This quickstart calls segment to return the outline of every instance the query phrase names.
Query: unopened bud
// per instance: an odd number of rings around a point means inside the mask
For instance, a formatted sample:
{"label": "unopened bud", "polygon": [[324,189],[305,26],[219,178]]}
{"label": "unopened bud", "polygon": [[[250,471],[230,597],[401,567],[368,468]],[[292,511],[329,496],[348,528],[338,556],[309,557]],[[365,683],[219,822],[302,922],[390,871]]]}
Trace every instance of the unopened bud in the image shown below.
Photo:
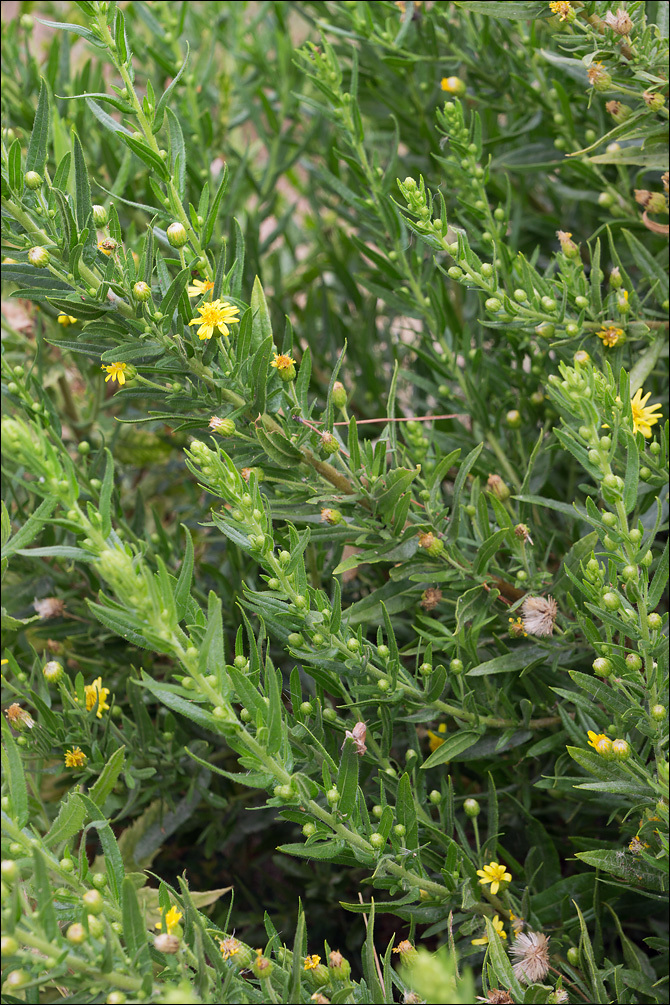
{"label": "unopened bud", "polygon": [[510,496],[510,491],[508,487],[500,476],[493,473],[488,476],[487,482],[488,490],[494,494],[500,501],[506,501]]}
{"label": "unopened bud", "polygon": [[615,739],[612,743],[612,748],[611,752],[613,757],[615,760],[624,761],[630,757],[631,753],[631,748],[627,741],[623,739]]}
{"label": "unopened bud", "polygon": [[144,302],[150,300],[151,296],[151,290],[149,285],[143,281],[136,282],[133,287],[133,295],[137,301]]}
{"label": "unopened bud", "polygon": [[321,448],[326,454],[331,455],[339,452],[339,445],[337,440],[334,435],[326,431],[320,435],[321,444]]}
{"label": "unopened bud", "polygon": [[105,226],[108,222],[108,210],[103,206],[95,203],[92,207],[93,219],[95,224],[100,227]]}
{"label": "unopened bud", "polygon": [[43,675],[48,684],[55,684],[62,679],[64,671],[62,664],[57,661],[53,660],[46,663],[43,668]]}
{"label": "unopened bud", "polygon": [[423,548],[429,555],[436,557],[440,555],[444,548],[444,544],[442,540],[438,538],[431,532],[420,534],[419,539],[419,547]]}
{"label": "unopened bud", "polygon": [[37,246],[30,249],[28,253],[28,259],[31,265],[37,268],[44,268],[50,263],[50,255],[46,248]]}
{"label": "unopened bud", "polygon": [[187,243],[188,237],[184,226],[179,222],[173,222],[167,229],[167,235],[169,243],[176,248],[181,248]]}
{"label": "unopened bud", "polygon": [[24,178],[26,187],[31,190],[37,190],[42,184],[43,178],[35,171],[27,171]]}
{"label": "unopened bud", "polygon": [[643,98],[647,107],[654,111],[658,111],[665,106],[665,97],[659,92],[652,92],[646,89],[643,93]]}
{"label": "unopened bud", "polygon": [[627,105],[617,100],[607,101],[605,108],[617,124],[620,124],[626,121],[632,114],[632,109]]}
{"label": "unopened bud", "polygon": [[332,388],[331,397],[333,403],[337,408],[342,409],[346,406],[347,400],[347,392],[343,384],[339,381],[335,381]]}
{"label": "unopened bud", "polygon": [[469,798],[464,801],[463,807],[465,812],[469,817],[474,818],[480,814],[481,808],[477,800]]}
{"label": "unopened bud", "polygon": [[180,940],[176,935],[167,933],[161,933],[154,938],[154,948],[158,951],[165,954],[174,955],[179,951],[180,945]]}

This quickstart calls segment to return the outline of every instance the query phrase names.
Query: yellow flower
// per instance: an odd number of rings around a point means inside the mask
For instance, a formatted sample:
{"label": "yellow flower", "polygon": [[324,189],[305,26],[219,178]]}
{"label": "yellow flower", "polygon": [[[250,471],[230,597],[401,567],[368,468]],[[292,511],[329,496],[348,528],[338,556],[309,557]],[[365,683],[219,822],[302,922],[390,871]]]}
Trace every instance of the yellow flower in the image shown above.
{"label": "yellow flower", "polygon": [[112,238],[106,238],[99,242],[97,246],[100,251],[107,256],[110,256],[117,246],[117,244]]}
{"label": "yellow flower", "polygon": [[304,961],[304,970],[311,970],[316,969],[319,965],[321,961],[321,957],[316,954],[307,957]]}
{"label": "yellow flower", "polygon": [[200,297],[214,288],[214,283],[210,281],[203,281],[195,279],[192,284],[187,287],[187,293],[190,298]]}
{"label": "yellow flower", "polygon": [[443,734],[447,732],[447,727],[445,723],[441,723],[438,727],[438,734],[428,729],[429,744],[429,748],[432,753],[445,742],[445,738],[438,735],[439,734]]}
{"label": "yellow flower", "polygon": [[65,766],[69,768],[77,768],[85,765],[87,757],[83,751],[77,746],[74,747],[66,751],[64,759]]}
{"label": "yellow flower", "polygon": [[589,745],[596,749],[599,741],[603,739],[607,739],[606,734],[597,734],[593,731],[589,729],[588,734],[588,745]]}
{"label": "yellow flower", "polygon": [[270,365],[279,370],[287,370],[296,362],[290,355],[284,354],[278,354],[274,353],[274,358]]}
{"label": "yellow flower", "polygon": [[110,380],[117,381],[120,386],[121,386],[125,383],[126,379],[125,373],[127,369],[127,364],[124,362],[115,362],[110,365],[102,365],[100,369],[106,371],[107,375],[105,378],[105,383]]}
{"label": "yellow flower", "polygon": [[[102,719],[102,713],[111,707],[105,702],[107,697],[111,693],[109,689],[102,687],[102,678],[99,677],[90,685],[85,686],[85,699],[87,711],[91,711],[95,706],[97,701],[98,705],[96,716]],[[75,697],[75,702],[79,699]]]}
{"label": "yellow flower", "polygon": [[17,730],[21,730],[25,728],[32,729],[35,723],[31,715],[17,703],[12,703],[5,711],[8,722]]}
{"label": "yellow flower", "polygon": [[189,326],[199,325],[197,333],[200,340],[210,339],[216,329],[225,336],[229,336],[228,324],[239,323],[239,318],[234,316],[239,313],[239,308],[218,299],[200,306],[196,308],[202,317],[193,319],[189,322]]}
{"label": "yellow flower", "polygon": [[574,19],[575,13],[569,0],[553,0],[548,4],[553,15],[557,15],[561,21],[572,20]]}
{"label": "yellow flower", "polygon": [[528,634],[525,630],[521,616],[514,619],[513,617],[508,618],[509,624],[508,633],[512,638],[527,637]]}
{"label": "yellow flower", "polygon": [[[166,929],[168,934],[173,934],[183,916],[176,906],[173,905],[166,914],[165,919]],[[155,927],[161,930],[163,926],[161,921],[157,922]],[[162,915],[163,909],[159,908]]]}
{"label": "yellow flower", "polygon": [[634,432],[641,432],[645,438],[651,438],[651,427],[659,422],[659,415],[654,413],[662,408],[661,404],[657,404],[650,406],[645,406],[652,393],[650,392],[643,396],[641,387],[639,387],[631,401]]}
{"label": "yellow flower", "polygon": [[512,881],[512,875],[506,871],[506,866],[492,861],[489,865],[485,865],[482,870],[477,870],[477,875],[481,877],[479,881],[481,885],[491,884],[491,893],[495,895],[498,891],[501,883]]}
{"label": "yellow flower", "polygon": [[238,940],[233,937],[230,937],[220,941],[220,950],[224,960],[227,960],[241,951],[242,945]]}
{"label": "yellow flower", "polygon": [[[492,924],[495,930],[501,939],[506,939],[507,935],[504,929],[503,922],[500,920],[499,915],[495,915],[492,920]],[[485,945],[489,943],[488,933],[482,937],[483,938],[471,940],[471,945]]]}
{"label": "yellow flower", "polygon": [[616,346],[624,335],[623,329],[612,326],[608,326],[597,333],[597,335],[603,342],[604,346],[608,348]]}
{"label": "yellow flower", "polygon": [[401,961],[406,964],[412,964],[418,957],[417,951],[409,940],[403,940],[391,951],[398,954]]}
{"label": "yellow flower", "polygon": [[66,327],[77,322],[77,318],[62,313],[57,316],[57,322],[63,326]]}

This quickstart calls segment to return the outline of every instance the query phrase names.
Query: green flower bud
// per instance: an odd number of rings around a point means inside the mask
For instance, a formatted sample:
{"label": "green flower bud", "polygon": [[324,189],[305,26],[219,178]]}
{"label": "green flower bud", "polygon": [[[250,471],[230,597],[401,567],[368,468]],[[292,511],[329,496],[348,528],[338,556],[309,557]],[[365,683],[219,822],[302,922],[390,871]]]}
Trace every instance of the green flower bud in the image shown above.
{"label": "green flower bud", "polygon": [[419,673],[423,675],[428,675],[432,674],[433,670],[433,664],[425,662],[420,665],[419,669]]}
{"label": "green flower bud", "polygon": [[188,236],[184,227],[180,222],[173,222],[167,229],[167,235],[169,243],[176,248],[180,248],[187,244],[188,240]]}
{"label": "green flower bud", "polygon": [[405,836],[406,830],[405,826],[401,824],[396,824],[393,828],[394,835],[401,838]]}
{"label": "green flower bud", "polygon": [[542,322],[535,327],[535,333],[540,337],[545,338],[549,338],[553,337],[555,332],[555,328],[553,324],[546,322]]}
{"label": "green flower bud", "polygon": [[602,604],[607,610],[614,611],[620,607],[620,600],[617,594],[611,591],[605,593],[602,598]]}
{"label": "green flower bud", "polygon": [[310,701],[305,701],[300,704],[300,710],[302,714],[308,716],[313,713],[313,707]]}
{"label": "green flower bud", "polygon": [[639,469],[639,475],[642,480],[648,480],[652,475],[651,471],[648,467],[644,466]]}
{"label": "green flower bud", "polygon": [[390,655],[390,650],[386,645],[382,644],[377,647],[377,652],[379,656],[382,660],[386,661]]}
{"label": "green flower bud", "polygon": [[641,670],[643,663],[641,657],[636,653],[628,653],[625,659],[625,662],[628,669],[632,671],[637,671]]}
{"label": "green flower bud", "polygon": [[649,628],[653,631],[656,631],[661,629],[663,622],[662,617],[657,613],[653,612],[654,613],[649,614],[647,620]]}
{"label": "green flower bud", "polygon": [[515,300],[519,303],[525,303],[528,299],[526,292],[520,288],[515,290],[513,295]]}
{"label": "green flower bud", "polygon": [[521,413],[515,409],[507,412],[505,419],[506,423],[509,427],[513,429],[519,429],[522,423]]}
{"label": "green flower bud", "polygon": [[326,798],[329,804],[332,806],[336,805],[339,800],[340,796],[338,788],[334,786],[326,792]]}
{"label": "green flower bud", "polygon": [[339,381],[335,381],[331,393],[331,399],[335,407],[342,409],[347,405],[347,392],[343,384]]}
{"label": "green flower bud", "polygon": [[567,951],[567,959],[570,965],[574,967],[578,967],[580,960],[580,955],[578,947],[570,946]]}
{"label": "green flower bud", "polygon": [[27,171],[24,177],[26,187],[31,190],[37,190],[42,184],[43,180],[39,173],[35,171]]}
{"label": "green flower bud", "polygon": [[499,312],[502,308],[502,304],[500,300],[495,297],[490,297],[485,302],[485,306],[487,310],[492,313]]}
{"label": "green flower bud", "polygon": [[615,739],[612,743],[612,755],[615,760],[624,761],[630,757],[631,753],[631,749],[627,741],[623,739]]}
{"label": "green flower bud", "polygon": [[53,660],[46,663],[43,668],[43,675],[48,684],[56,684],[63,676],[64,670],[62,665],[57,661]]}
{"label": "green flower bud", "polygon": [[611,675],[613,668],[611,661],[607,658],[603,657],[598,657],[593,661],[592,666],[593,670],[600,676],[607,677]]}
{"label": "green flower bud", "polygon": [[459,658],[455,658],[450,661],[449,666],[450,672],[460,675],[464,669],[464,664]]}
{"label": "green flower bud", "polygon": [[348,639],[346,644],[347,648],[350,652],[354,653],[358,652],[360,648],[360,644],[357,638],[352,637]]}
{"label": "green flower bud", "polygon": [[469,798],[464,801],[463,807],[466,814],[467,815],[472,818],[476,818],[481,812],[481,807],[477,800]]}
{"label": "green flower bud", "polygon": [[666,708],[661,704],[656,704],[650,708],[650,714],[651,718],[655,721],[661,721],[665,718],[666,714]]}
{"label": "green flower bud", "polygon": [[31,265],[37,268],[44,268],[50,263],[50,255],[46,248],[37,246],[30,248],[28,255],[28,259]]}
{"label": "green flower bud", "polygon": [[301,633],[293,632],[288,635],[287,640],[290,646],[297,647],[304,645],[304,639]]}
{"label": "green flower bud", "polygon": [[146,282],[141,281],[134,283],[133,290],[133,297],[140,302],[147,302],[151,297],[151,288]]}
{"label": "green flower bud", "polygon": [[10,859],[4,859],[0,864],[0,874],[2,881],[9,885],[13,885],[18,880],[20,875],[19,868],[16,862]]}
{"label": "green flower bud", "polygon": [[23,968],[9,972],[7,975],[4,982],[7,989],[10,992],[24,988],[31,982],[31,977]]}
{"label": "green flower bud", "polygon": [[66,933],[66,937],[69,942],[74,945],[80,945],[87,941],[88,936],[82,924],[78,923],[74,923],[69,926]]}
{"label": "green flower bud", "polygon": [[328,455],[330,455],[338,453],[340,448],[337,440],[333,434],[326,431],[320,435],[320,445],[322,450]]}
{"label": "green flower bud", "polygon": [[348,980],[350,975],[351,969],[350,963],[342,955],[339,951],[331,951],[328,958],[329,978],[337,980]]}
{"label": "green flower bud", "polygon": [[19,942],[12,936],[2,936],[0,940],[0,951],[3,958],[14,955],[19,950]]}
{"label": "green flower bud", "polygon": [[302,826],[302,832],[305,838],[309,838],[315,835],[317,830],[316,826],[313,822],[309,822]]}
{"label": "green flower bud", "polygon": [[429,801],[434,805],[440,805],[442,801],[442,793],[435,789],[429,793]]}
{"label": "green flower bud", "polygon": [[96,226],[101,227],[105,226],[108,222],[108,210],[103,206],[95,203],[92,207],[93,219]]}
{"label": "green flower bud", "polygon": [[375,850],[380,850],[386,845],[386,841],[382,834],[375,832],[370,837],[370,843]]}

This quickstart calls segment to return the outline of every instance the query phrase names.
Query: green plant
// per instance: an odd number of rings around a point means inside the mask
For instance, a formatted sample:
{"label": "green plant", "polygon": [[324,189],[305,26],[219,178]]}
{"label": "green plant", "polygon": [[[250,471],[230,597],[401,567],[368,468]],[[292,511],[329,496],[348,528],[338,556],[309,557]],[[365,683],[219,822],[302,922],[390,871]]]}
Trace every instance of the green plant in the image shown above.
{"label": "green plant", "polygon": [[[3,922],[7,992],[88,994],[154,1001],[473,1001],[472,956],[487,1000],[662,1002],[667,971],[667,649],[665,631],[668,432],[654,399],[667,389],[667,195],[666,20],[663,4],[469,3],[130,4],[75,3],[66,23],[41,19],[54,32],[40,73],[27,14],[7,25],[3,83],[3,278],[25,315],[3,317],[3,571],[7,588],[3,817]],[[247,863],[246,835],[257,841],[257,870],[240,907],[220,900],[246,878],[239,865],[216,871],[220,845]],[[277,843],[289,893],[274,905],[253,897]],[[170,844],[197,835],[207,867],[191,855],[170,869]],[[335,902],[361,920],[336,921]]]}

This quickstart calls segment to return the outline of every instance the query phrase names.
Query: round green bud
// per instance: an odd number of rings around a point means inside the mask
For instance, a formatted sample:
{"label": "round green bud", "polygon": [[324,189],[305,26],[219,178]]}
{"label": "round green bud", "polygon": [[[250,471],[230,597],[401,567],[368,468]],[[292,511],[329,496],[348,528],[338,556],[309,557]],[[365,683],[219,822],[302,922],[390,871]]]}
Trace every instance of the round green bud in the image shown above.
{"label": "round green bud", "polygon": [[360,644],[357,638],[351,638],[347,640],[346,646],[348,650],[353,653],[358,652],[360,648]]}
{"label": "round green bud", "polygon": [[19,950],[19,942],[12,936],[2,936],[0,940],[0,951],[3,958],[14,955]]}
{"label": "round green bud", "polygon": [[74,923],[69,926],[66,933],[66,937],[69,942],[74,945],[82,945],[87,939],[87,934],[82,924],[78,923]]}
{"label": "round green bud", "polygon": [[20,875],[19,868],[16,862],[10,859],[4,859],[0,864],[0,874],[2,881],[10,885],[15,883],[19,878]]}
{"label": "round green bud", "polygon": [[289,784],[279,785],[274,787],[274,795],[283,801],[290,801],[294,795],[293,787]]}
{"label": "round green bud", "polygon": [[24,988],[31,982],[31,977],[24,969],[18,969],[7,974],[4,980],[5,986],[10,992]]}
{"label": "round green bud", "polygon": [[472,818],[476,818],[480,814],[481,810],[479,802],[473,798],[469,798],[464,801],[463,807],[466,815]]}
{"label": "round green bud", "polygon": [[642,537],[642,532],[638,528],[634,528],[629,531],[629,538],[632,544],[637,544],[641,541]]}
{"label": "round green bud", "polygon": [[283,550],[279,552],[278,558],[281,564],[285,565],[290,562],[291,556],[290,552],[286,551],[287,550]]}
{"label": "round green bud", "polygon": [[385,679],[380,679],[377,683],[377,687],[380,691],[384,692],[388,690],[390,686],[389,682]]}
{"label": "round green bud", "polygon": [[109,994],[106,999],[106,1005],[123,1005],[127,1000],[126,995],[122,992],[113,991]]}
{"label": "round green bud", "polygon": [[373,806],[371,811],[373,816],[377,819],[380,819],[383,813],[383,807],[378,804]]}
{"label": "round green bud", "polygon": [[647,568],[650,566],[653,559],[652,553],[649,549],[639,560],[640,564]]}
{"label": "round green bud", "polygon": [[188,241],[188,235],[182,223],[178,222],[173,222],[167,229],[167,235],[169,243],[176,248],[182,248]]}
{"label": "round green bud", "polygon": [[315,835],[317,830],[316,825],[312,822],[307,822],[302,828],[302,832],[305,838],[309,838]]}
{"label": "round green bud", "polygon": [[252,716],[248,709],[242,708],[240,711],[240,717],[241,721],[247,723],[251,721]]}
{"label": "round green bud", "polygon": [[589,302],[587,298],[582,295],[575,297],[575,305],[581,310],[588,308]]}
{"label": "round green bud", "polygon": [[653,441],[649,446],[650,453],[656,456],[661,453],[661,444],[657,441]]}
{"label": "round green bud", "polygon": [[574,967],[578,967],[580,960],[580,955],[578,947],[570,946],[567,951],[567,959],[570,965]]}
{"label": "round green bud", "polygon": [[377,652],[380,658],[385,661],[389,658],[390,654],[390,649],[386,645],[382,644],[377,647]]}
{"label": "round green bud", "polygon": [[665,718],[666,714],[666,708],[661,704],[656,704],[650,708],[650,715],[653,720],[657,721],[661,721]]}
{"label": "round green bud", "polygon": [[640,468],[639,473],[640,478],[645,481],[649,479],[652,475],[651,471],[648,467],[644,466]]}
{"label": "round green bud", "polygon": [[541,304],[547,312],[554,312],[557,307],[556,301],[552,298],[544,295],[541,299]]}
{"label": "round green bud", "polygon": [[335,806],[339,800],[340,796],[338,788],[334,786],[326,792],[326,798],[329,804]]}
{"label": "round green bud", "polygon": [[24,851],[23,845],[17,842],[12,842],[9,846],[9,853],[15,857],[18,857],[22,855]]}
{"label": "round green bud", "polygon": [[613,668],[611,661],[607,658],[603,657],[598,657],[593,661],[592,666],[593,670],[600,676],[607,677],[611,675]]}
{"label": "round green bud", "polygon": [[310,701],[305,701],[300,704],[300,710],[302,714],[308,716],[313,713],[313,706]]}
{"label": "round green bud", "polygon": [[60,868],[64,871],[68,873],[74,873],[75,865],[71,858],[62,858],[59,863]]}
{"label": "round green bud", "polygon": [[370,843],[375,850],[381,850],[385,846],[386,842],[385,838],[379,833],[374,832],[370,837]]}
{"label": "round green bud", "polygon": [[662,616],[655,612],[648,615],[647,622],[649,627],[652,631],[656,631],[661,629],[663,622]]}
{"label": "round green bud", "polygon": [[506,423],[509,427],[513,429],[519,429],[522,423],[522,418],[520,412],[514,409],[507,412],[505,419]]}
{"label": "round green bud", "polygon": [[92,914],[88,914],[87,917],[89,932],[94,938],[99,939],[103,936],[105,929],[103,921],[99,918]]}
{"label": "round green bud", "polygon": [[105,226],[108,221],[108,211],[104,206],[96,204],[92,206],[93,218],[95,225],[99,227]]}
{"label": "round green bud", "polygon": [[53,660],[46,663],[43,668],[43,675],[48,684],[56,684],[63,676],[64,670],[62,665],[57,661]]}
{"label": "round green bud", "polygon": [[428,675],[432,674],[433,670],[433,666],[431,663],[425,662],[419,666],[419,673],[423,675]]}
{"label": "round green bud", "polygon": [[614,528],[617,524],[617,518],[615,514],[608,511],[602,513],[601,517],[603,524],[609,528]]}
{"label": "round green bud", "polygon": [[487,310],[492,313],[495,313],[500,311],[502,307],[501,301],[498,298],[492,297],[485,300],[485,306]]}
{"label": "round green bud", "polygon": [[397,777],[397,772],[394,768],[390,767],[386,769],[385,769],[384,773],[390,777],[393,778]]}
{"label": "round green bud", "polygon": [[271,578],[267,580],[267,585],[270,590],[275,591],[280,590],[281,586],[280,582],[275,578]]}
{"label": "round green bud", "polygon": [[449,664],[449,668],[452,673],[459,674],[463,673],[464,667],[463,662],[457,658],[453,658]]}
{"label": "round green bud", "polygon": [[555,332],[555,328],[553,324],[546,322],[542,322],[535,327],[535,332],[539,337],[546,338],[550,338],[554,336]]}
{"label": "round green bud", "polygon": [[35,171],[27,171],[24,177],[26,187],[31,190],[37,190],[42,184],[43,178]]}
{"label": "round green bud", "polygon": [[494,268],[492,264],[484,262],[481,267],[481,275],[485,277],[485,278],[489,278],[493,276],[494,272]]}
{"label": "round green bud", "polygon": [[405,836],[406,830],[405,826],[401,824],[396,824],[393,828],[394,835],[401,838]]}
{"label": "round green bud", "polygon": [[338,716],[336,710],[330,707],[324,708],[322,713],[323,719],[329,722],[333,722],[337,721]]}
{"label": "round green bud", "polygon": [[457,266],[453,266],[448,269],[448,274],[451,279],[457,280],[463,275],[463,271]]}
{"label": "round green bud", "polygon": [[37,246],[31,248],[28,253],[28,259],[30,264],[37,268],[44,268],[50,263],[50,255],[46,248]]}
{"label": "round green bud", "polygon": [[516,572],[515,577],[519,582],[524,582],[528,578],[528,574],[525,570],[521,569]]}
{"label": "round green bud", "polygon": [[617,594],[611,591],[605,593],[602,598],[602,604],[607,610],[614,611],[620,607],[620,600]]}
{"label": "round green bud", "polygon": [[339,381],[335,381],[331,393],[331,399],[336,408],[343,409],[346,405],[348,396],[345,386]]}
{"label": "round green bud", "polygon": [[300,646],[304,644],[304,639],[301,633],[293,632],[288,635],[287,640],[290,646],[296,647]]}
{"label": "round green bud", "polygon": [[101,872],[95,872],[91,878],[92,885],[98,889],[104,889],[107,885],[108,880],[106,874]]}
{"label": "round green bud", "polygon": [[506,219],[506,215],[505,211],[502,207],[498,207],[494,210],[493,217],[498,221],[502,221]]}
{"label": "round green bud", "polygon": [[243,655],[239,654],[234,659],[233,664],[237,669],[244,670],[248,669],[249,663],[248,659]]}
{"label": "round green bud", "polygon": [[627,741],[623,739],[615,739],[612,743],[612,755],[615,760],[624,761],[630,757],[631,753],[631,748]]}
{"label": "round green bud", "polygon": [[567,336],[573,337],[579,334],[580,330],[581,330],[579,325],[573,322],[566,323],[565,330]]}
{"label": "round green bud", "polygon": [[637,566],[631,565],[626,565],[622,570],[621,574],[623,579],[629,582],[637,580],[639,577],[639,571]]}
{"label": "round green bud", "polygon": [[612,494],[617,495],[621,495],[623,491],[624,485],[623,480],[617,475],[611,473],[604,476],[602,483],[603,487]]}
{"label": "round green bud", "polygon": [[439,805],[442,801],[442,795],[440,791],[435,789],[430,792],[428,797],[430,802],[434,805]]}
{"label": "round green bud", "polygon": [[140,302],[146,302],[150,300],[151,296],[151,288],[145,281],[137,281],[133,287],[133,297]]}
{"label": "round green bud", "polygon": [[519,303],[525,303],[528,299],[526,292],[520,288],[515,290],[513,295],[515,300]]}
{"label": "round green bud", "polygon": [[643,665],[643,662],[640,656],[636,653],[628,653],[625,659],[626,666],[629,670],[634,671],[640,671]]}

